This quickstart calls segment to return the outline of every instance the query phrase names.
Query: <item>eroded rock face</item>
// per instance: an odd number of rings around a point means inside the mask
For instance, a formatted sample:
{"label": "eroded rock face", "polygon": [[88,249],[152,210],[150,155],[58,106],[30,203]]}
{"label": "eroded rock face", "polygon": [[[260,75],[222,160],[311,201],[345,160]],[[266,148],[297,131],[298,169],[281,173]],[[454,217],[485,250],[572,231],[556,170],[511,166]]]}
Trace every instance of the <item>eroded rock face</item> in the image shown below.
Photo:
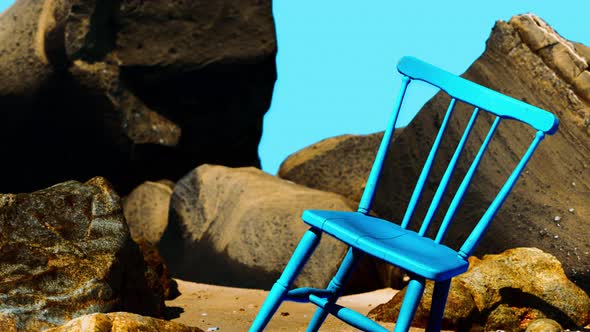
{"label": "eroded rock face", "polygon": [[[552,112],[559,117],[560,125],[557,133],[544,139],[477,249],[476,254],[497,253],[513,247],[538,247],[555,256],[561,261],[568,276],[585,290],[590,292],[590,204],[590,101],[585,82],[590,52],[587,46],[567,41],[536,16],[529,14],[514,17],[509,22],[497,21],[486,44],[486,50],[463,75],[465,78]],[[439,94],[429,101],[392,144],[373,206],[374,212],[381,217],[394,221],[401,220],[431,145],[438,131],[449,102],[449,97]],[[527,127],[505,119],[500,125],[465,199],[454,220],[446,241],[451,247],[458,247],[481,216],[533,139],[535,133]],[[360,152],[333,139],[335,144],[322,143],[326,148],[296,153],[309,156],[295,167],[286,167],[293,163],[285,161],[285,176],[294,182],[314,186],[319,183],[323,190],[352,194],[348,197],[359,197],[361,178],[366,180],[366,174],[373,160],[365,157],[365,151]],[[459,103],[450,122],[439,153],[412,224],[415,228],[426,212],[433,195],[460,138],[473,109]],[[478,150],[493,120],[490,116],[480,116],[473,130],[448,191],[454,193]],[[288,168],[306,170],[327,178],[320,181],[306,177],[304,172],[289,172]],[[434,223],[440,223],[452,196],[443,203]],[[344,179],[357,177],[357,181],[339,181],[343,172],[359,172],[346,175]],[[358,141],[371,141],[366,137],[357,137]],[[341,139],[353,142],[352,138]],[[339,158],[348,153],[348,158]]]}
{"label": "eroded rock face", "polygon": [[92,314],[83,316],[72,320],[61,326],[46,330],[46,332],[133,332],[137,331],[152,332],[203,332],[200,328],[186,326],[179,323],[153,318],[125,312],[115,312],[117,313],[99,314]]}
{"label": "eroded rock face", "polygon": [[[468,330],[473,327],[483,327],[485,331],[497,330],[524,331],[531,322],[537,319],[550,318],[560,323],[565,328],[581,328],[590,322],[590,299],[586,293],[567,278],[559,261],[553,256],[535,248],[516,248],[497,255],[487,255],[481,260],[471,256],[469,270],[453,279],[443,322],[443,328],[450,329]],[[395,321],[405,292],[400,292],[389,302],[375,308],[369,314],[372,318],[383,321]],[[434,283],[428,282],[423,300],[420,304],[413,325],[422,327],[426,327]]]}
{"label": "eroded rock face", "polygon": [[[198,165],[205,162],[235,166],[259,166],[257,148],[261,133],[262,118],[269,106],[276,74],[274,59],[276,45],[270,1],[215,1],[53,0],[19,0],[0,16],[0,106],[4,111],[0,119],[0,131],[6,144],[3,150],[15,158],[5,166],[6,176],[0,176],[0,184],[4,191],[25,192],[70,179],[86,179],[99,174],[110,179],[119,193],[125,194],[144,181],[163,178],[177,179]],[[31,166],[45,162],[45,172],[33,172]]]}
{"label": "eroded rock face", "polygon": [[[304,209],[324,209],[352,211],[355,204],[340,195],[313,190],[279,179],[254,168],[229,168],[220,166],[202,165],[184,177],[176,184],[171,200],[169,224],[159,244],[161,254],[168,265],[173,276],[186,280],[243,287],[270,288],[279,276],[304,232],[310,228],[299,219]],[[332,277],[347,248],[341,243],[326,235],[308,264],[298,279],[297,284],[313,287],[324,286]]]}
{"label": "eroded rock face", "polygon": [[17,326],[19,330],[34,331],[62,324],[78,316],[90,313],[123,310],[154,316],[162,316],[164,305],[162,291],[158,290],[159,285],[149,282],[151,271],[147,268],[138,247],[131,239],[123,217],[119,198],[104,179],[96,177],[84,184],[73,181],[63,183],[29,194],[0,194],[0,301],[0,311],[3,316],[2,321]]}

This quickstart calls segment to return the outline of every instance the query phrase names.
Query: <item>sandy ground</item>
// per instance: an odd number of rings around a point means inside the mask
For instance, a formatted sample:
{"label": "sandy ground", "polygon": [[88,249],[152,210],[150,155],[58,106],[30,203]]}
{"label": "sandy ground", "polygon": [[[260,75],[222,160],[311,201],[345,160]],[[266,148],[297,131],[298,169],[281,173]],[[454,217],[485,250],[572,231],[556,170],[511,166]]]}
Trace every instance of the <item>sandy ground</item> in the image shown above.
{"label": "sandy ground", "polygon": [[[218,328],[218,331],[246,331],[255,317],[268,292],[267,291],[217,286],[177,280],[182,295],[175,299],[166,303],[172,313],[180,316],[171,320],[191,326],[196,326],[206,331],[211,328]],[[304,331],[309,320],[312,316],[316,307],[311,304],[284,302],[267,327],[265,331]],[[361,313],[365,314],[377,305],[389,301],[397,291],[389,288],[366,293],[341,297],[339,303]],[[321,331],[359,331],[346,325],[337,319],[330,316],[323,325]],[[391,330],[395,324],[381,324]],[[411,329],[411,331],[424,331],[421,329]]]}

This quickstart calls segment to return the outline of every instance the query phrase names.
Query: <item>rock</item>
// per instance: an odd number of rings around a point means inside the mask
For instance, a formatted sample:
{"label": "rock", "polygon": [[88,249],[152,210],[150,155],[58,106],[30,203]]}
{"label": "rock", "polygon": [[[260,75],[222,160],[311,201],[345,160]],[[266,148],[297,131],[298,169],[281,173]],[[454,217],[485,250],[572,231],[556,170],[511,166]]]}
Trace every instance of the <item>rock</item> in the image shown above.
{"label": "rock", "polygon": [[[455,279],[451,283],[450,295],[447,300],[447,304],[442,324],[442,329],[449,330],[468,330],[474,323],[474,317],[479,317],[480,313],[467,288],[459,281]],[[387,322],[395,322],[399,313],[403,297],[407,289],[404,289],[395,295],[389,302],[379,305],[369,312],[368,316],[376,321]],[[434,282],[427,281],[424,293],[423,299],[420,303],[412,324],[414,326],[425,328],[428,322],[434,287]]]}
{"label": "rock", "polygon": [[583,89],[579,89],[579,85],[585,83],[581,82],[576,83],[576,79],[585,72],[588,73],[588,61],[585,57],[585,54],[580,54],[578,50],[584,47],[579,47],[560,36],[557,32],[541,19],[532,14],[526,14],[513,17],[509,22],[514,29],[519,33],[520,37],[531,50],[543,58],[545,64],[557,72],[566,81],[574,86],[583,97],[590,101],[590,95]]}
{"label": "rock", "polygon": [[[3,111],[0,120],[0,131],[6,144],[3,151],[14,158],[5,167],[0,182],[5,191],[25,192],[70,179],[82,180],[100,174],[110,179],[118,192],[125,194],[144,181],[161,178],[177,179],[196,166],[205,162],[235,166],[260,166],[257,152],[263,115],[269,107],[276,74],[274,59],[276,51],[275,35],[270,1],[189,1],[159,2],[75,0],[17,0],[0,18],[0,107]],[[44,163],[44,172],[34,172],[32,166]]]}
{"label": "rock", "polygon": [[172,188],[169,184],[146,181],[132,191],[123,201],[123,210],[130,232],[132,238],[137,242],[141,239],[153,244],[158,243],[168,223],[168,217],[170,198],[172,194]]}
{"label": "rock", "polygon": [[157,182],[146,181],[142,184],[133,190],[128,196],[123,199],[123,209],[126,221],[129,227],[131,237],[139,246],[143,254],[144,261],[154,272],[153,276],[155,277],[150,283],[160,285],[165,299],[168,300],[174,299],[180,295],[176,281],[171,277],[167,266],[159,253],[157,245],[168,223],[168,215],[170,199],[174,185],[173,181],[165,180],[161,180]]}
{"label": "rock", "polygon": [[203,330],[196,327],[191,327],[183,325],[179,323],[158,319],[125,312],[117,312],[105,314],[91,314],[82,316],[72,320],[61,326],[44,331],[47,332],[133,332],[137,331],[150,332],[203,332]]}
{"label": "rock", "polygon": [[278,175],[280,177],[311,188],[338,193],[355,201],[360,201],[365,185],[366,180],[368,176],[382,137],[382,133],[374,135],[344,135],[325,139],[291,155],[281,164]]}
{"label": "rock", "polygon": [[0,329],[1,331],[10,332],[18,332],[18,318],[14,315],[10,314],[0,313]]}
{"label": "rock", "polygon": [[[569,42],[559,35],[538,17],[527,14],[496,23],[487,42],[485,51],[462,76],[470,80],[555,113],[560,119],[560,129],[555,135],[546,137],[532,158],[477,249],[475,254],[497,253],[516,247],[537,247],[557,257],[562,263],[568,277],[589,293],[590,290],[590,227],[590,162],[590,101],[584,81],[589,72],[584,66],[589,54],[586,46]],[[401,220],[431,145],[438,131],[449,101],[447,96],[438,94],[426,104],[413,120],[393,141],[373,206],[374,213],[393,222]],[[499,190],[532,140],[534,132],[513,121],[507,120],[501,123],[495,136],[446,237],[445,244],[457,249]],[[321,143],[327,149],[309,149],[299,152],[294,156],[307,155],[304,162],[295,162],[291,169],[301,169],[323,176],[321,181],[312,177],[287,175],[288,165],[280,174],[297,183],[313,186],[320,184],[322,190],[343,193],[349,197],[358,197],[360,183],[365,179],[373,159],[367,158],[368,142],[375,139],[362,136],[334,139],[335,144]],[[415,228],[425,214],[446,166],[443,162],[449,161],[471,114],[471,107],[458,103],[442,144],[411,226]],[[493,118],[480,115],[447,192],[454,193],[488,131]],[[568,51],[562,63],[541,51],[550,47],[557,47]],[[434,220],[434,224],[438,226],[453,195],[448,194]],[[354,142],[361,148],[346,146],[338,140]],[[556,215],[562,216],[559,225],[550,221]],[[389,286],[375,283],[374,288]],[[571,208],[575,209],[575,214],[566,213]],[[572,80],[572,76],[579,71],[579,75]]]}
{"label": "rock", "polygon": [[152,284],[157,284],[161,285],[164,297],[166,300],[170,300],[174,299],[180,295],[177,282],[171,277],[167,266],[159,253],[157,246],[147,241],[139,239],[141,240],[136,241],[141,249],[145,263],[155,272],[156,279],[149,282]]}
{"label": "rock", "polygon": [[563,331],[563,328],[556,321],[549,319],[538,319],[530,323],[527,327],[526,332],[558,332]]}
{"label": "rock", "polygon": [[[443,328],[465,330],[478,326],[483,327],[485,331],[497,330],[524,331],[534,319],[549,318],[568,328],[582,327],[590,323],[590,299],[586,293],[567,278],[560,263],[555,257],[536,248],[515,248],[496,255],[487,255],[481,260],[471,256],[469,270],[453,279],[443,322]],[[390,301],[373,309],[368,315],[381,321],[396,321],[404,292],[400,292]],[[418,308],[413,326],[426,327],[433,289],[432,283],[427,283],[425,296]]]}
{"label": "rock", "polygon": [[146,266],[138,247],[130,238],[128,229],[124,221],[119,198],[104,178],[96,177],[85,183],[70,181],[28,194],[0,194],[0,295],[0,311],[4,316],[0,322],[12,321],[21,331],[38,330],[62,324],[76,317],[90,313],[123,310],[154,316],[162,316],[164,307],[163,295],[157,286],[149,283],[151,271]]}
{"label": "rock", "polygon": [[[310,228],[299,219],[304,209],[353,210],[355,204],[339,195],[306,188],[272,176],[254,168],[229,168],[221,166],[202,165],[177,182],[171,199],[169,224],[159,244],[160,251],[175,278],[200,282],[251,288],[269,288],[279,276],[304,232]],[[325,235],[315,253],[298,279],[296,284],[314,287],[324,286],[332,277],[338,264],[346,251],[346,245]]]}

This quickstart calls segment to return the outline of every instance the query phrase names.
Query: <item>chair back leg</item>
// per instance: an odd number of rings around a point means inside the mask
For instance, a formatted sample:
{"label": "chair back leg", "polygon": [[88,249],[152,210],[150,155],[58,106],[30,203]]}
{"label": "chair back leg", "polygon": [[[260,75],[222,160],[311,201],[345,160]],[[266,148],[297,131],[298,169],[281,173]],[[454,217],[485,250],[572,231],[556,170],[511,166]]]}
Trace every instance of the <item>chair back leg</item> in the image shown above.
{"label": "chair back leg", "polygon": [[249,330],[251,332],[263,331],[270,320],[279,307],[288,291],[319,243],[321,238],[321,231],[312,228],[305,233],[279,279],[275,282]]}
{"label": "chair back leg", "polygon": [[408,285],[406,289],[406,293],[404,297],[398,318],[395,325],[394,332],[407,332],[409,329],[417,308],[419,304],[424,291],[425,285],[425,279],[421,277],[413,276]]}
{"label": "chair back leg", "polygon": [[[335,294],[329,300],[330,303],[335,303],[341,295],[343,290],[343,287],[347,282],[364,254],[360,251],[354,248],[350,247],[337,272],[328,285],[327,289]],[[328,313],[325,309],[318,307],[315,312],[306,330],[308,332],[314,332],[318,330],[327,317]]]}
{"label": "chair back leg", "polygon": [[431,306],[429,319],[428,324],[426,330],[428,332],[439,332],[441,328],[443,316],[448,294],[450,288],[451,280],[450,280],[436,282],[435,284]]}

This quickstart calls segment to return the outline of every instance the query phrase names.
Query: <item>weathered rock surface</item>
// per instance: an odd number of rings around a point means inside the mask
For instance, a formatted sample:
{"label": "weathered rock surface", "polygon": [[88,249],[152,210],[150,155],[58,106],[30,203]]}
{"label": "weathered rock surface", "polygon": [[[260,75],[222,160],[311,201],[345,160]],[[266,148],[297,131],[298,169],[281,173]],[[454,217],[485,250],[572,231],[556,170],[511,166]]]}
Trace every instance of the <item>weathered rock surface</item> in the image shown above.
{"label": "weathered rock surface", "polygon": [[[553,319],[566,328],[582,327],[590,323],[590,299],[586,293],[567,278],[558,259],[535,248],[516,248],[497,255],[487,255],[481,260],[471,256],[469,271],[453,279],[443,322],[443,328],[450,329],[468,330],[473,327],[483,327],[485,331],[499,330],[524,331],[530,323],[536,319],[547,318]],[[370,312],[370,316],[380,321],[395,321],[405,290],[396,295],[390,302],[379,306]],[[432,295],[433,283],[428,282],[425,295],[418,309],[414,322],[414,326],[426,327]]]}
{"label": "weathered rock surface", "polygon": [[[119,192],[125,194],[143,181],[164,178],[177,179],[198,165],[206,162],[234,166],[259,166],[257,147],[260,139],[262,118],[269,106],[276,74],[274,59],[276,45],[270,1],[203,1],[67,0],[18,0],[0,16],[0,106],[3,110],[0,123],[5,153],[12,156],[12,161],[4,166],[4,176],[0,176],[0,184],[4,191],[25,192],[70,179],[84,180],[99,174],[108,177]],[[44,164],[44,172],[35,171],[38,164]]]}
{"label": "weathered rock surface", "polygon": [[141,249],[145,263],[155,273],[149,276],[157,277],[153,280],[150,280],[150,284],[161,285],[164,299],[168,300],[172,300],[180,295],[177,282],[171,277],[167,266],[163,260],[156,245],[144,240],[135,241]]}
{"label": "weathered rock surface", "polygon": [[[587,65],[590,54],[588,46],[565,40],[538,17],[528,14],[514,17],[508,22],[498,21],[493,29],[485,51],[464,74],[465,78],[553,112],[560,118],[559,132],[543,141],[478,248],[476,254],[497,253],[513,247],[537,247],[555,256],[561,261],[568,276],[585,290],[590,292],[590,204],[590,100],[584,77],[590,73]],[[390,220],[401,220],[415,184],[441,122],[449,101],[447,96],[439,94],[426,104],[414,119],[393,142],[378,190],[373,208],[378,215]],[[508,176],[534,136],[533,131],[507,119],[500,126],[472,184],[468,195],[455,218],[457,224],[451,227],[446,243],[454,247],[463,241]],[[354,142],[354,138],[346,137],[321,143],[330,148],[299,152],[295,155],[307,155],[304,162],[297,162],[297,167],[287,167],[292,162],[285,162],[285,169],[281,173],[294,182],[357,197],[362,188],[361,184],[373,159],[365,158],[366,152],[355,153],[355,149],[338,140]],[[415,215],[414,226],[424,216],[441,177],[471,114],[471,108],[458,103],[433,169],[432,181],[427,182],[424,195]],[[453,193],[487,133],[492,119],[481,115],[473,131],[448,192]],[[329,179],[316,180],[306,176],[304,172],[292,172],[289,168],[305,170]],[[440,222],[451,199],[445,201],[434,222]],[[356,139],[363,148],[370,138],[361,137]],[[357,179],[339,182],[346,172],[358,172],[343,177]]]}
{"label": "weathered rock surface", "polygon": [[76,317],[90,313],[122,310],[155,316],[163,316],[164,301],[159,283],[151,283],[153,271],[147,268],[138,247],[130,238],[128,229],[124,221],[119,198],[104,179],[97,177],[84,184],[73,181],[63,183],[29,194],[0,194],[0,311],[3,316],[0,320],[6,326],[14,325],[23,331],[34,331],[62,324]]}
{"label": "weathered rock surface", "polygon": [[278,175],[280,177],[311,188],[338,193],[355,201],[360,201],[370,170],[383,135],[382,133],[370,135],[344,135],[323,140],[291,155],[281,164]]}
{"label": "weathered rock surface", "polygon": [[91,314],[76,318],[61,326],[44,331],[47,332],[134,332],[138,331],[147,332],[200,332],[204,331],[196,327],[189,327],[178,323],[139,315],[125,312],[115,312],[117,313],[99,314]]}
{"label": "weathered rock surface", "polygon": [[132,238],[137,242],[141,240],[154,244],[158,243],[167,225],[170,199],[172,192],[173,185],[165,183],[146,181],[132,191],[128,196],[123,199],[123,210],[130,232]]}
{"label": "weathered rock surface", "polygon": [[[169,224],[159,244],[160,250],[174,277],[186,280],[226,285],[259,288],[269,288],[279,276],[304,232],[310,228],[299,219],[304,209],[354,210],[356,204],[339,195],[310,189],[279,179],[254,168],[229,168],[220,166],[202,165],[177,182],[171,200]],[[308,286],[324,286],[329,281],[346,250],[346,246],[326,235],[296,283]]]}

